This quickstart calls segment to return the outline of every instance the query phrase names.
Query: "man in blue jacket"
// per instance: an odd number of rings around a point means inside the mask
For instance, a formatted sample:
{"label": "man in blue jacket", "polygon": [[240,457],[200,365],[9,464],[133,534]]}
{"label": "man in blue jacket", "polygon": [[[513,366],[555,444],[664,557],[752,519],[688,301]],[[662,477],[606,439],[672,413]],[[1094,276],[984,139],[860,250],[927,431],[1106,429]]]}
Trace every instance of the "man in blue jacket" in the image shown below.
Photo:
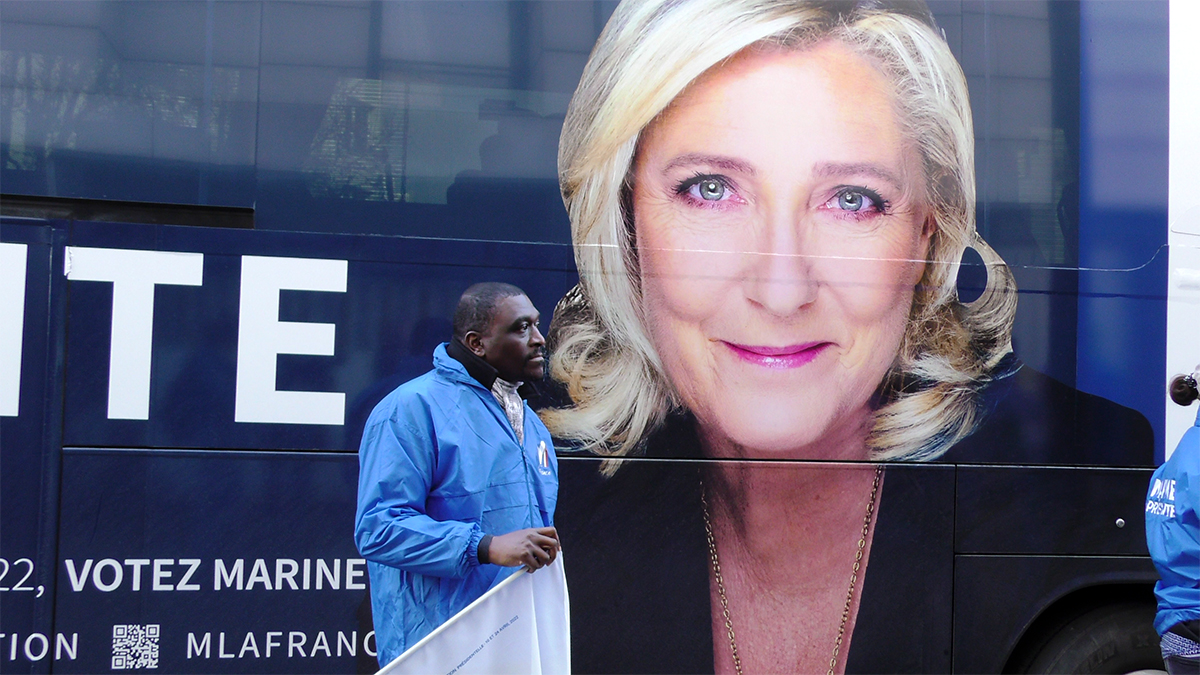
{"label": "man in blue jacket", "polygon": [[553,522],[558,486],[558,466],[549,432],[523,400],[523,384],[544,376],[544,340],[538,328],[539,314],[523,291],[506,283],[475,284],[464,293],[455,312],[453,340],[434,349],[433,370],[400,386],[376,405],[365,426],[360,449],[360,474],[355,536],[358,550],[367,561],[379,664],[388,663],[507,576],[503,568],[523,565],[533,571],[553,562],[560,546]]}
{"label": "man in blue jacket", "polygon": [[[1168,672],[1174,675],[1181,673],[1200,673],[1200,413],[1194,426],[1187,430],[1170,458],[1155,471],[1151,480],[1146,503],[1146,532],[1149,551],[1161,578],[1154,588],[1159,603],[1154,626],[1162,638],[1162,651]],[[1182,405],[1189,405],[1200,397],[1195,374],[1174,379],[1171,393],[1172,399]]]}

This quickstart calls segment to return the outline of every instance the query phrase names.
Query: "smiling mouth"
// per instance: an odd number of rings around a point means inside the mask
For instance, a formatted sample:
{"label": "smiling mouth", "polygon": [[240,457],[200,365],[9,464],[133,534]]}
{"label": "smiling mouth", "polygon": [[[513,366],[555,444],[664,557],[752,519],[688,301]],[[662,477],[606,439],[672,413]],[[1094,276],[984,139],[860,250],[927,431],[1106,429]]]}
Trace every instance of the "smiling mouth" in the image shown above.
{"label": "smiling mouth", "polygon": [[759,346],[739,344],[721,341],[735,356],[744,361],[767,368],[784,369],[796,368],[807,364],[813,360],[833,343],[827,342],[812,342],[781,347]]}

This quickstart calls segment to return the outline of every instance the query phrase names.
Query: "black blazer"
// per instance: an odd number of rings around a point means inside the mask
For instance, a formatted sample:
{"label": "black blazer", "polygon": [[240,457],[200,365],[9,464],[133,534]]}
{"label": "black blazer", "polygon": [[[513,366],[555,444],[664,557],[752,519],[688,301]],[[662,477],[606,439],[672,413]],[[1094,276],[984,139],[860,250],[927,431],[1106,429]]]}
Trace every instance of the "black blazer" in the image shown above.
{"label": "black blazer", "polygon": [[[600,476],[595,456],[560,454],[560,495],[555,519],[563,544],[571,598],[573,670],[578,673],[709,673],[714,672],[708,558],[700,498],[700,468],[699,453],[693,419],[681,414],[670,418],[646,444],[646,457],[627,461],[610,480]],[[1152,465],[1154,440],[1148,422],[1139,413],[1098,397],[1086,395],[1027,368],[993,386],[983,397],[988,416],[983,426],[936,462],[888,465],[880,497],[870,560],[863,582],[860,608],[846,661],[847,673],[949,672],[952,622],[954,469],[950,462]]]}

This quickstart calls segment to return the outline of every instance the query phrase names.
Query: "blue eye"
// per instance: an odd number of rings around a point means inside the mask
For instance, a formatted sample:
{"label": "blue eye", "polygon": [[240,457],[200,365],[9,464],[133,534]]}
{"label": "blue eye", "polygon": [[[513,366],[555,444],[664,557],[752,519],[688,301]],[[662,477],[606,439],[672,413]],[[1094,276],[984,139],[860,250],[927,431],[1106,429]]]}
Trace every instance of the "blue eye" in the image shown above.
{"label": "blue eye", "polygon": [[677,184],[674,189],[675,193],[682,196],[686,195],[688,199],[713,205],[737,199],[727,179],[721,176],[702,175],[696,175]]}
{"label": "blue eye", "polygon": [[719,201],[725,196],[726,188],[720,181],[711,178],[699,181],[694,187],[698,197],[707,201]]}
{"label": "blue eye", "polygon": [[850,215],[859,216],[865,216],[873,214],[888,214],[890,204],[874,191],[867,188],[857,186],[841,188],[826,204],[826,208],[834,209]]}
{"label": "blue eye", "polygon": [[847,211],[858,212],[876,206],[876,203],[869,197],[860,191],[850,190],[844,190],[837,195],[838,207],[843,210]]}

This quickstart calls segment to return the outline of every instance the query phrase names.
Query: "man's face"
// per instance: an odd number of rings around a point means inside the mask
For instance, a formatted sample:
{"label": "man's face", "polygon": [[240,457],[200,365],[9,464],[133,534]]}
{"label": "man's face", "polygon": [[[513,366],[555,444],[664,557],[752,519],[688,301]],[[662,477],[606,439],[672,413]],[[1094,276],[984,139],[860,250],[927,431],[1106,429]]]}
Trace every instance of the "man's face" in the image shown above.
{"label": "man's face", "polygon": [[468,339],[468,347],[498,371],[499,377],[512,382],[542,379],[545,370],[544,349],[544,339],[538,328],[540,315],[526,295],[517,295],[505,298],[497,303],[492,321],[487,331],[476,340]]}

